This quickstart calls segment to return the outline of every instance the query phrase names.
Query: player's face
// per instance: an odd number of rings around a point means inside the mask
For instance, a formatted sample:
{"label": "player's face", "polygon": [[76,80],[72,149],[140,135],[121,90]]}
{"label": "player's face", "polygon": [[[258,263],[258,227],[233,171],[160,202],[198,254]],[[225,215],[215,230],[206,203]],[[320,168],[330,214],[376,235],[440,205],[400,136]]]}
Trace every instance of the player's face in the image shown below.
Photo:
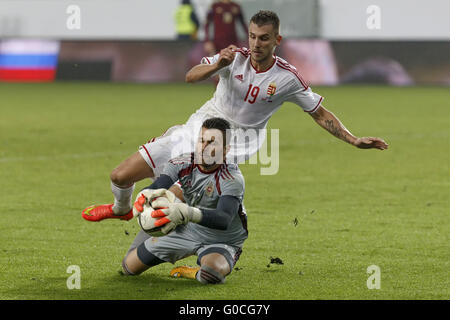
{"label": "player's face", "polygon": [[273,26],[274,25],[270,24],[259,26],[251,21],[249,28],[249,44],[251,52],[251,57],[253,61],[260,62],[270,59],[274,52],[276,46],[280,44],[281,40],[281,37],[276,30],[274,30]]}
{"label": "player's face", "polygon": [[203,167],[208,168],[213,167],[218,164],[222,164],[225,158],[224,145],[223,135],[221,131],[217,129],[209,129],[202,127],[196,149],[196,163],[201,164]]}

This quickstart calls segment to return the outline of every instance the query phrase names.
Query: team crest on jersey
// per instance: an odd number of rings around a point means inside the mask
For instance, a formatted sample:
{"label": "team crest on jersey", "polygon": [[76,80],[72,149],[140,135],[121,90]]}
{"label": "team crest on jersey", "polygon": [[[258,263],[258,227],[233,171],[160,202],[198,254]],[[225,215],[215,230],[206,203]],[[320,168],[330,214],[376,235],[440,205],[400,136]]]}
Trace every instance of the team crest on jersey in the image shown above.
{"label": "team crest on jersey", "polygon": [[212,197],[214,191],[214,187],[213,182],[211,182],[206,186],[205,191],[206,196],[211,197]]}
{"label": "team crest on jersey", "polygon": [[267,102],[272,102],[272,98],[275,93],[277,88],[276,83],[273,82],[269,84],[267,91],[267,95],[269,96],[267,100]]}

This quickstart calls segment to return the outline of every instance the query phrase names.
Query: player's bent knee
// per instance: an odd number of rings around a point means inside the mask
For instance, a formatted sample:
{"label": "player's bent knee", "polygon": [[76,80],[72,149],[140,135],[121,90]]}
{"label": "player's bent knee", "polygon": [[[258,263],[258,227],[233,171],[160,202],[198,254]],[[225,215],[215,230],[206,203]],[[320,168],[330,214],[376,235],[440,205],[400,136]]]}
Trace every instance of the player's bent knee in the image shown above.
{"label": "player's bent knee", "polygon": [[121,170],[117,168],[113,170],[110,175],[110,178],[113,183],[118,186],[127,186],[133,183],[132,179],[122,170]]}
{"label": "player's bent knee", "polygon": [[224,276],[228,275],[230,273],[230,269],[228,265],[228,263],[221,263],[217,262],[207,266],[213,269],[217,272]]}
{"label": "player's bent knee", "polygon": [[201,261],[201,265],[204,266],[208,266],[208,267],[213,269],[218,272],[223,276],[224,276],[228,275],[231,271],[231,267],[229,263],[225,257],[221,254],[217,253],[210,253],[202,257]]}
{"label": "player's bent knee", "polygon": [[136,253],[136,249],[134,249],[127,253],[125,257],[123,258],[122,263],[122,270],[124,275],[138,275],[147,269],[145,267],[139,259]]}
{"label": "player's bent knee", "polygon": [[136,248],[132,250],[126,255],[122,261],[122,265],[123,273],[127,275],[138,275],[146,270],[151,267],[164,262],[164,261],[151,254],[150,252],[146,251],[144,244],[143,243]]}
{"label": "player's bent knee", "polygon": [[137,275],[137,274],[132,272],[128,267],[126,261],[127,257],[124,257],[123,261],[122,259],[122,271],[124,275]]}
{"label": "player's bent knee", "polygon": [[217,270],[208,266],[209,265],[202,265],[197,274],[197,280],[202,283],[205,284],[221,284],[225,283],[225,276],[223,275]]}

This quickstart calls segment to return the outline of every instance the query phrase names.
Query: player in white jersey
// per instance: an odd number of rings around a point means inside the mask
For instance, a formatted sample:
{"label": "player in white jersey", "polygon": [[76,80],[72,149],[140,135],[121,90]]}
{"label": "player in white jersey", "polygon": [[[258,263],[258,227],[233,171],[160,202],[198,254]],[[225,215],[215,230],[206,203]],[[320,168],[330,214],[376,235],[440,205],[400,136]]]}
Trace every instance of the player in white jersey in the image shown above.
{"label": "player in white jersey", "polygon": [[[215,72],[221,77],[213,98],[205,104],[202,108],[211,108],[237,125],[244,128],[265,128],[269,119],[281,106],[286,101],[295,103],[305,111],[312,113],[318,108],[323,98],[319,95],[313,92],[300,76],[295,68],[279,57],[273,55],[271,64],[264,69],[257,70],[252,62],[250,49],[245,48],[231,48],[234,55],[232,63]],[[206,57],[202,59],[202,64],[214,65],[220,60],[221,55],[217,54],[213,57]]]}
{"label": "player in white jersey", "polygon": [[[242,251],[242,246],[248,235],[246,215],[243,208],[244,186],[244,178],[236,164],[228,164],[224,160],[228,147],[226,136],[230,125],[226,120],[219,118],[212,118],[203,122],[195,152],[179,156],[170,160],[162,173],[151,186],[145,188],[139,193],[135,204],[136,214],[142,213],[144,203],[150,203],[153,209],[152,216],[161,218],[157,222],[166,235],[158,238],[153,238],[141,230],[128,251],[122,263],[124,273],[131,275],[139,274],[149,268],[164,262],[174,263],[179,260],[192,255],[197,255],[199,267],[178,267],[172,270],[171,275],[195,279],[205,284],[223,283],[226,277],[232,270]],[[178,180],[182,190],[185,203],[171,202],[161,197]]]}
{"label": "player in white jersey", "polygon": [[[192,68],[186,75],[186,82],[196,82],[218,74],[220,78],[215,95],[190,117],[186,124],[170,128],[167,132],[143,145],[140,150],[120,164],[111,174],[111,188],[114,195],[114,204],[92,206],[85,209],[82,214],[86,220],[99,221],[106,218],[132,219],[131,200],[135,182],[148,177],[154,178],[160,175],[168,160],[178,155],[192,151],[196,135],[203,121],[212,117],[222,117],[230,122],[233,133],[230,151],[226,159],[239,163],[247,159],[259,149],[265,138],[265,127],[272,114],[278,110],[284,102],[293,102],[299,106],[314,119],[316,123],[338,138],[354,146],[364,149],[373,148],[384,150],[389,146],[380,138],[368,137],[359,138],[350,133],[333,113],[322,106],[323,97],[313,92],[294,67],[281,58],[274,55],[275,48],[283,41],[279,31],[279,20],[276,14],[270,11],[260,11],[251,18],[249,29],[249,49],[230,46],[214,56],[202,58],[202,63]],[[253,136],[254,138],[247,144],[240,137]],[[256,129],[254,136],[246,133]]]}

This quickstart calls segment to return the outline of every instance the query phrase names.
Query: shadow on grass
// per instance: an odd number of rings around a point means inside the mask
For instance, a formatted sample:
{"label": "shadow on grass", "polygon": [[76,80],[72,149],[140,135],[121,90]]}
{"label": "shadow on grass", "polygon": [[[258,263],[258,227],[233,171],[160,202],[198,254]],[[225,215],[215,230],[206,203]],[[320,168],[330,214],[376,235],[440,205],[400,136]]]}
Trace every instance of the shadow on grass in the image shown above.
{"label": "shadow on grass", "polygon": [[21,285],[6,291],[6,295],[2,299],[9,299],[70,300],[124,300],[129,299],[138,300],[142,299],[147,300],[171,300],[184,299],[189,298],[191,290],[198,290],[207,287],[194,280],[169,278],[169,276],[162,276],[157,274],[145,273],[139,276],[126,276],[118,273],[110,274],[104,277],[88,278],[82,278],[80,284],[80,289],[68,289],[67,284],[67,277],[51,277],[39,279],[30,279],[25,286],[22,282]]}

